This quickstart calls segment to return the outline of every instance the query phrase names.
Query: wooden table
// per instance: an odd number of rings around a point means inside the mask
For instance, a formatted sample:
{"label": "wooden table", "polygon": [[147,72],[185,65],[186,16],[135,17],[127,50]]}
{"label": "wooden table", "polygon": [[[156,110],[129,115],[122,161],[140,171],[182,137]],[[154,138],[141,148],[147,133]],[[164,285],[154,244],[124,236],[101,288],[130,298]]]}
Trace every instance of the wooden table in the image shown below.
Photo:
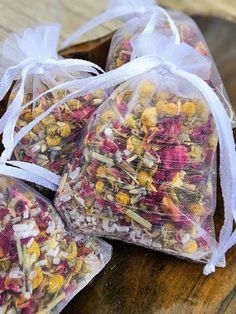
{"label": "wooden table", "polygon": [[[65,309],[62,314],[177,314],[194,313],[198,314],[227,313],[236,314],[236,246],[227,255],[227,267],[223,269],[217,269],[217,272],[207,277],[202,274],[202,265],[192,263],[163,254],[132,245],[126,244],[116,241],[110,241],[114,249],[114,253],[112,259],[105,269],[83,291],[79,293]],[[22,0],[1,0],[0,5],[1,18],[0,23],[0,39],[5,38],[10,31],[31,25],[38,21],[54,21],[60,16],[63,23],[62,38],[64,38],[74,30],[77,26],[82,24],[91,17],[99,13],[105,7],[105,0],[96,1],[92,0],[73,0],[69,1],[61,0],[59,5],[55,0],[30,1]],[[232,23],[215,18],[196,18],[205,35],[208,43],[219,69],[233,105],[236,106],[236,25]],[[211,8],[216,7],[215,14],[227,16],[228,19],[234,19],[236,15],[235,5],[236,1],[232,0],[225,1],[226,6],[222,7],[217,0],[197,0],[193,7],[196,12],[202,12],[203,3]],[[83,38],[88,39],[103,35],[116,28],[118,24],[114,21],[100,28]],[[216,224],[219,230],[222,219],[222,199],[218,190],[218,195]],[[176,4],[183,7],[187,1],[169,1],[165,2],[170,5]],[[55,11],[55,4],[60,6]],[[59,13],[61,7],[64,11]]]}

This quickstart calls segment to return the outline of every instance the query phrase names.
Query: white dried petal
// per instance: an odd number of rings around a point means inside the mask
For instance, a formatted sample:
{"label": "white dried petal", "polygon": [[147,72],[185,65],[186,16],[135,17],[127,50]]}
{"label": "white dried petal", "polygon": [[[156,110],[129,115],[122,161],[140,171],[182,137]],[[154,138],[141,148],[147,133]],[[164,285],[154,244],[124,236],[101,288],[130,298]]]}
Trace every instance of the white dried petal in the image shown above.
{"label": "white dried petal", "polygon": [[61,202],[67,202],[71,199],[71,195],[67,193],[68,194],[63,194],[59,195],[59,198]]}
{"label": "white dried petal", "polygon": [[152,168],[154,164],[154,161],[146,157],[144,157],[143,160],[144,164],[149,168]]}
{"label": "white dried petal", "polygon": [[29,241],[26,246],[28,248],[31,246],[34,241],[34,240],[33,236]]}
{"label": "white dried petal", "polygon": [[111,128],[107,127],[106,129],[105,127],[104,133],[107,138],[112,139],[113,137],[113,132]]}
{"label": "white dried petal", "polygon": [[69,177],[73,180],[75,180],[78,176],[81,170],[80,166],[79,168],[78,166],[75,170],[70,173]]}
{"label": "white dried petal", "polygon": [[47,250],[45,254],[48,256],[55,257],[58,255],[59,251],[59,247],[58,247],[54,249],[51,249]]}
{"label": "white dried petal", "polygon": [[24,274],[19,268],[15,268],[11,270],[9,274],[9,277],[15,279],[22,278]]}
{"label": "white dried petal", "polygon": [[25,219],[29,218],[29,209],[27,205],[25,209],[23,212],[23,218]]}
{"label": "white dried petal", "polygon": [[182,244],[186,244],[190,239],[190,234],[186,233],[181,237],[181,240]]}
{"label": "white dried petal", "polygon": [[123,161],[121,152],[120,151],[116,151],[115,155],[117,163],[121,163]]}
{"label": "white dried petal", "polygon": [[26,291],[24,294],[24,296],[27,300],[31,298],[31,293]]}
{"label": "white dried petal", "polygon": [[31,220],[27,221],[23,224],[16,224],[13,226],[14,234],[17,238],[26,238],[32,236],[34,237],[38,235],[40,232],[36,223],[35,220]]}
{"label": "white dried petal", "polygon": [[110,221],[108,219],[104,219],[102,223],[102,226],[105,231],[113,233],[116,229],[117,228],[117,224],[114,224],[110,225]]}
{"label": "white dried petal", "polygon": [[131,151],[128,149],[127,149],[123,151],[124,155],[128,157],[129,156],[131,155]]}
{"label": "white dried petal", "polygon": [[129,227],[127,226],[117,226],[117,230],[118,232],[122,232],[126,233],[129,232]]}
{"label": "white dried petal", "polygon": [[60,263],[60,258],[56,257],[57,258],[53,258],[53,264],[55,265],[59,265]]}
{"label": "white dried petal", "polygon": [[47,265],[47,261],[45,260],[39,260],[36,264],[36,265],[41,266],[43,266]]}

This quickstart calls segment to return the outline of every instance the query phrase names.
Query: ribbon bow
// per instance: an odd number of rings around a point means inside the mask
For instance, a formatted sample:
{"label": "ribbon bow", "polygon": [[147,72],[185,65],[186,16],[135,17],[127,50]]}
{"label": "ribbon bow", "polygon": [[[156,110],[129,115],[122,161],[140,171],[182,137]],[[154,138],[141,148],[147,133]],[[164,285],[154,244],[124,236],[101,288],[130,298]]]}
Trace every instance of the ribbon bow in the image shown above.
{"label": "ribbon bow", "polygon": [[13,141],[15,126],[21,110],[22,112],[25,87],[27,79],[32,75],[48,73],[52,75],[57,73],[58,69],[65,70],[69,72],[78,73],[83,72],[96,74],[96,75],[104,71],[101,68],[95,64],[89,61],[72,59],[61,59],[57,54],[57,45],[60,32],[60,24],[55,24],[51,25],[47,25],[39,26],[34,29],[32,28],[26,29],[17,34],[10,35],[3,45],[2,55],[5,66],[5,70],[0,82],[0,101],[5,96],[15,80],[20,80],[19,88],[12,102],[0,121],[0,134],[3,133],[3,143],[5,150],[1,158],[3,162],[10,159],[12,151],[9,148],[13,145]]}
{"label": "ribbon bow", "polygon": [[109,21],[118,18],[125,20],[128,20],[133,17],[137,16],[141,16],[145,13],[151,13],[156,12],[165,16],[169,24],[175,38],[175,42],[178,43],[180,42],[180,38],[178,30],[176,25],[174,21],[170,16],[167,11],[162,8],[163,7],[158,6],[154,0],[111,0],[109,3],[105,12],[91,20],[85,24],[71,35],[63,42],[62,49],[68,46],[74,41],[78,38],[92,29]]}

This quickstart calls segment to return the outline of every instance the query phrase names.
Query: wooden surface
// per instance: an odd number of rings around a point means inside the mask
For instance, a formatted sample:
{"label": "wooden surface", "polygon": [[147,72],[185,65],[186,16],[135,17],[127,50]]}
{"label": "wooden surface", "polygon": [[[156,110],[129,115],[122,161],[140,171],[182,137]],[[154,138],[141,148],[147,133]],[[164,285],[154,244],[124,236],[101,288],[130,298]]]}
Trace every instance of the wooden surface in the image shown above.
{"label": "wooden surface", "polygon": [[[217,269],[216,273],[207,277],[202,275],[202,265],[194,264],[160,253],[115,241],[111,241],[114,248],[113,258],[104,270],[81,292],[73,300],[62,313],[65,314],[179,314],[225,313],[230,314],[236,314],[236,247],[227,254],[227,267],[223,269]],[[63,39],[78,26],[101,11],[105,5],[105,0],[96,1],[92,0],[61,0],[60,7],[64,9],[61,15],[54,5],[58,2],[53,0],[30,1],[22,0],[0,0],[0,39],[5,38],[10,31],[31,25],[41,21],[55,21],[59,17],[64,24],[62,35]],[[221,73],[232,103],[236,109],[236,25],[219,19],[211,18],[198,18],[197,21],[203,30],[214,57]],[[191,4],[196,9],[202,4],[213,3],[217,6],[219,16],[226,13],[219,5],[220,0],[205,0],[199,1],[183,0],[162,0],[167,4],[173,2],[177,5]],[[116,28],[118,24],[113,22],[104,27],[100,27],[82,39],[89,39],[103,35]],[[219,191],[218,195],[216,225],[220,226],[222,215],[222,202]],[[229,4],[231,8],[227,17],[235,16],[236,12],[232,8],[236,4],[236,0],[229,0],[224,2]],[[100,3],[96,7],[94,3]]]}
{"label": "wooden surface", "polygon": [[[0,40],[4,39],[11,32],[16,30],[34,25],[41,22],[62,22],[62,36],[61,40],[66,38],[70,34],[77,28],[91,18],[103,11],[106,6],[108,0],[42,0],[38,1],[20,0],[0,0]],[[170,8],[179,9],[189,13],[219,16],[231,20],[236,21],[236,0],[199,0],[195,1],[189,0],[158,0],[160,4]],[[82,41],[99,37],[104,35],[117,28],[120,24],[116,21],[112,21],[103,26],[96,28],[94,31],[87,34],[81,38]]]}

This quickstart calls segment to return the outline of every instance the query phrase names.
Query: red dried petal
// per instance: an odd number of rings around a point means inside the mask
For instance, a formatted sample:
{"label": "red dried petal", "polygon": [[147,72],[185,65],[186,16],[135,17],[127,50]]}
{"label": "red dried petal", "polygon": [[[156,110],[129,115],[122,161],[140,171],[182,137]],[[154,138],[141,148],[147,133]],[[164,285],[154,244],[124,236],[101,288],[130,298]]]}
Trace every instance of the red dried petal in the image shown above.
{"label": "red dried petal", "polygon": [[112,141],[108,139],[105,139],[102,144],[101,146],[101,150],[105,153],[111,153],[115,154],[118,149],[117,145]]}

